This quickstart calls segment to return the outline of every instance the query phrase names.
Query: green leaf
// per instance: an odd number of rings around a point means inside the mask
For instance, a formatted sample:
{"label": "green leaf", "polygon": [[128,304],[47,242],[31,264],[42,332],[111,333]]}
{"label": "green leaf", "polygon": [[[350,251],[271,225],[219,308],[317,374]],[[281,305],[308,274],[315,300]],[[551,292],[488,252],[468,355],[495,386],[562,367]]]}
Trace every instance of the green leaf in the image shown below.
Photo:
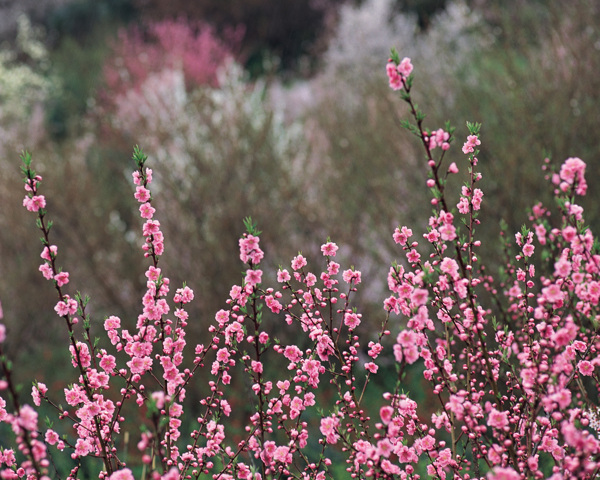
{"label": "green leaf", "polygon": [[262,232],[257,229],[257,225],[256,222],[253,222],[251,217],[246,217],[243,221],[245,227],[248,234],[256,236],[260,235]]}
{"label": "green leaf", "polygon": [[140,169],[144,167],[145,161],[146,161],[148,157],[144,154],[142,149],[137,144],[135,147],[134,145],[133,159],[136,163],[136,164]]}
{"label": "green leaf", "polygon": [[30,167],[32,159],[31,154],[27,151],[23,151],[20,156],[20,158],[22,162],[24,167],[29,171]]}
{"label": "green leaf", "polygon": [[468,121],[467,120],[466,125],[471,135],[476,135],[478,136],[480,131],[481,125],[481,123],[475,122],[472,123]]}

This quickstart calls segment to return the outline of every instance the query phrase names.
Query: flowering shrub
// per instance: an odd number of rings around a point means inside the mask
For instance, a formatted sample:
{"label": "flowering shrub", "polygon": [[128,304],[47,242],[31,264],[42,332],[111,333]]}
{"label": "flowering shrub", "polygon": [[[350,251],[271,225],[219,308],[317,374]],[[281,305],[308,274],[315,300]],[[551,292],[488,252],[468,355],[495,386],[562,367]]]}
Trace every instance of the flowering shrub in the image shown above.
{"label": "flowering shrub", "polygon": [[15,44],[12,48],[3,44],[0,50],[0,101],[2,105],[0,112],[0,157],[5,157],[12,147],[20,145],[19,139],[26,135],[34,146],[40,143],[44,136],[44,114],[43,105],[50,93],[60,88],[58,80],[52,76],[48,75],[49,65],[48,53],[42,41],[43,35],[41,31],[33,27],[26,15],[21,15],[18,19],[18,33]]}
{"label": "flowering shrub", "polygon": [[[100,323],[90,317],[85,296],[70,293],[70,275],[59,267],[59,248],[52,243],[40,176],[33,170],[29,153],[22,156],[26,195],[22,205],[35,214],[42,235],[41,274],[54,284],[58,299],[55,309],[69,331],[69,349],[77,377],[64,391],[65,408],[50,387],[36,381],[31,392],[34,405],[49,404],[68,428],[40,427],[37,410],[19,397],[9,361],[2,355],[4,397],[0,401],[0,420],[12,426],[16,448],[1,448],[2,478],[49,478],[53,457],[64,453],[74,461],[69,479],[83,475],[85,458],[101,459],[99,479],[164,478],[264,479],[269,478],[332,479],[342,465],[350,478],[486,477],[491,480],[530,478],[594,478],[599,472],[597,435],[598,349],[599,254],[575,197],[586,194],[585,162],[571,157],[555,173],[545,164],[558,203],[555,211],[538,203],[531,211],[531,226],[516,234],[514,247],[506,240],[507,265],[496,281],[479,261],[478,216],[484,198],[477,169],[481,125],[468,123],[469,134],[463,146],[464,166],[443,161],[455,138],[449,125],[431,131],[423,126],[424,116],[412,99],[412,62],[394,52],[387,68],[390,85],[407,104],[413,120],[403,124],[418,138],[426,154],[433,211],[421,243],[409,226],[399,226],[392,235],[406,259],[390,268],[387,281],[391,294],[383,301],[384,313],[377,332],[359,333],[363,318],[352,301],[362,281],[361,271],[336,263],[337,245],[328,239],[321,247],[324,267],[315,271],[300,253],[277,272],[277,287],[267,287],[263,279],[260,233],[250,219],[245,220],[246,232],[239,240],[239,257],[245,268],[242,282],[232,287],[225,307],[217,312],[204,343],[187,348],[188,306],[196,295],[186,284],[174,290],[159,265],[165,244],[150,188],[154,177],[142,150],[135,148],[134,194],[143,223],[143,253],[149,264],[141,314],[134,323],[111,315]],[[394,380],[378,403],[366,405],[367,391],[383,371]],[[433,414],[407,389],[412,374],[421,375],[430,401],[436,402]],[[454,174],[468,172],[457,203],[451,204],[447,192]],[[186,388],[207,377],[204,393],[195,405],[186,405]],[[293,342],[278,340],[270,323],[273,317],[293,332]],[[128,431],[136,438],[138,455],[126,462]],[[239,398],[240,378],[246,378],[247,397]],[[106,339],[95,339],[98,326],[106,332]],[[7,333],[0,326],[0,347]],[[238,429],[233,419],[243,419]]]}
{"label": "flowering shrub", "polygon": [[120,31],[118,41],[113,47],[114,54],[105,65],[104,72],[107,88],[111,95],[124,93],[130,89],[138,90],[150,75],[159,73],[166,69],[177,69],[183,72],[187,87],[209,84],[217,85],[217,70],[233,58],[232,50],[238,48],[244,30],[238,29],[230,32],[228,43],[220,41],[210,26],[206,25],[190,23],[182,19],[176,20],[167,20],[151,23],[143,30],[138,27]]}

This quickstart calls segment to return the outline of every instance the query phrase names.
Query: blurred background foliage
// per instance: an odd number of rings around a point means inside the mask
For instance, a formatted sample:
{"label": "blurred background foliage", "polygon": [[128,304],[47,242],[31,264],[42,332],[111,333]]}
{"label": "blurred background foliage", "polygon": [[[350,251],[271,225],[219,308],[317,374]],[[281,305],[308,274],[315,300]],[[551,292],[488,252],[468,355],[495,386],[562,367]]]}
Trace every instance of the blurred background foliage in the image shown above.
{"label": "blurred background foliage", "polygon": [[[67,0],[57,3],[44,18],[22,16],[4,35],[0,56],[0,296],[9,332],[8,350],[21,370],[36,370],[40,360],[30,354],[44,340],[44,361],[53,367],[46,382],[64,382],[64,352],[53,350],[64,338],[53,311],[54,293],[38,271],[40,249],[33,218],[23,210],[18,154],[24,147],[32,151],[36,168],[42,175],[60,263],[71,275],[71,287],[91,296],[90,312],[98,322],[111,313],[120,315],[128,326],[137,318],[144,282],[139,219],[130,176],[132,146],[139,143],[149,155],[156,180],[154,195],[167,242],[163,268],[175,288],[185,280],[196,292],[190,342],[195,343],[242,275],[236,247],[244,217],[253,216],[262,231],[268,273],[300,251],[315,261],[314,269],[322,268],[318,247],[329,237],[340,245],[341,260],[362,270],[365,285],[358,297],[367,336],[370,322],[380,322],[388,267],[399,255],[390,237],[394,227],[403,223],[425,232],[430,209],[425,183],[426,165],[416,142],[397,126],[406,115],[405,105],[388,88],[383,68],[391,45],[414,60],[416,100],[427,114],[426,127],[437,130],[449,119],[457,123],[457,140],[447,158],[464,167],[460,146],[467,133],[465,120],[483,122],[480,164],[484,178],[483,255],[493,266],[499,263],[498,223],[504,217],[511,233],[520,230],[528,207],[548,196],[540,167],[546,154],[558,161],[577,155],[587,162],[591,185],[600,172],[598,130],[600,123],[600,5],[597,1],[487,0],[446,1],[426,0],[245,0],[188,2],[175,0]],[[597,233],[600,189],[592,187],[582,202]]]}

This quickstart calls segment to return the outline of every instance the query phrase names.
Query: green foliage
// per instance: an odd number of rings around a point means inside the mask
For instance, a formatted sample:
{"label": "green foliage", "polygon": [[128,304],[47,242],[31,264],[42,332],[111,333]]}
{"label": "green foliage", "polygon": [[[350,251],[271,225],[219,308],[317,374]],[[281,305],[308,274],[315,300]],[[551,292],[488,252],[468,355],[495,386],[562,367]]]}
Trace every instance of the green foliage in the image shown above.
{"label": "green foliage", "polygon": [[466,124],[468,130],[470,135],[479,135],[480,130],[481,126],[481,123],[467,121]]}
{"label": "green foliage", "polygon": [[134,149],[133,158],[133,159],[136,164],[136,165],[140,170],[144,168],[144,165],[148,157],[138,145],[135,145]]}
{"label": "green foliage", "polygon": [[107,40],[116,30],[116,26],[105,26],[100,24],[88,31],[83,41],[71,36],[63,36],[50,57],[53,67],[53,72],[61,81],[61,88],[55,90],[47,102],[47,123],[49,131],[55,139],[63,140],[69,135],[81,135],[81,119],[94,105],[97,91],[102,83],[103,64],[110,51]]}
{"label": "green foliage", "polygon": [[248,217],[244,218],[243,223],[246,229],[246,232],[251,235],[257,236],[261,234],[262,233],[261,231],[257,229],[257,223],[253,221],[251,217]]}
{"label": "green foliage", "polygon": [[79,43],[86,42],[97,30],[99,25],[107,25],[113,23],[127,22],[135,18],[137,12],[131,0],[73,0],[53,10],[46,21],[47,28],[61,39],[69,38]]}

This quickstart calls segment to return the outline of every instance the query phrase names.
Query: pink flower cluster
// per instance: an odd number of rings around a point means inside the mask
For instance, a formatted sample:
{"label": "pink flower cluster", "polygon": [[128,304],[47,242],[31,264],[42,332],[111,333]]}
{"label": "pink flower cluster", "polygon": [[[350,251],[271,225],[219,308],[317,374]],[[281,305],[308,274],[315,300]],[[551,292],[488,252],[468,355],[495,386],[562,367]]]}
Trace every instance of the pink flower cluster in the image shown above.
{"label": "pink flower cluster", "polygon": [[[449,138],[450,140],[450,133],[442,129],[439,129],[430,133],[426,132],[423,133],[424,138],[427,143],[430,150],[432,150],[438,147],[445,151],[450,148]],[[456,164],[451,164],[454,166],[452,170],[456,169]],[[455,173],[459,170],[454,171],[452,172]]]}
{"label": "pink flower cluster", "polygon": [[143,248],[147,257],[154,256],[161,256],[164,251],[164,236],[160,228],[160,221],[153,219],[155,210],[151,205],[151,198],[150,191],[146,188],[152,181],[152,170],[148,168],[142,172],[136,171],[133,175],[134,184],[137,185],[134,197],[141,203],[139,209],[141,217],[146,220],[143,227],[143,234],[145,238],[145,242]]}
{"label": "pink flower cluster", "polygon": [[[574,195],[586,193],[585,163],[571,157],[552,178],[558,202],[556,211],[539,204],[532,209],[530,224],[506,242],[506,263],[499,281],[480,263],[478,232],[482,194],[474,150],[481,144],[478,125],[470,125],[466,145],[468,178],[455,208],[447,199],[444,172],[458,172],[456,164],[441,168],[452,136],[443,129],[428,135],[407,88],[401,96],[410,106],[427,156],[433,211],[422,238],[405,225],[392,233],[403,259],[388,270],[387,283],[390,293],[383,303],[385,314],[377,327],[353,304],[364,277],[355,267],[345,268],[335,261],[339,247],[329,239],[321,247],[323,267],[315,270],[301,253],[277,271],[277,287],[268,287],[259,267],[264,258],[257,229],[249,218],[238,251],[245,273],[215,317],[203,344],[187,347],[188,305],[196,295],[185,285],[171,294],[170,282],[158,265],[165,246],[149,188],[153,176],[140,149],[133,151],[138,170],[133,175],[145,242],[142,249],[149,262],[139,316],[132,321],[109,315],[102,324],[107,337],[95,342],[90,333],[95,324],[86,310],[87,300],[64,293],[73,280],[57,267],[58,248],[49,242],[49,229],[37,190],[41,179],[30,167],[30,157],[23,157],[27,196],[23,206],[36,213],[43,243],[41,272],[53,285],[59,298],[55,310],[65,321],[75,379],[61,393],[65,407],[45,384],[36,381],[30,393],[35,407],[21,403],[2,349],[6,329],[0,324],[0,363],[5,379],[0,382],[0,421],[12,427],[15,448],[0,448],[0,478],[47,479],[51,456],[65,454],[75,463],[67,478],[84,476],[88,456],[103,462],[97,477],[104,480],[131,480],[138,465],[153,479],[211,478],[264,480],[276,478],[333,479],[335,458],[342,458],[348,478],[412,479],[486,478],[490,480],[597,478],[600,467],[598,404],[600,355],[600,254]],[[387,71],[392,85],[404,87],[413,67],[407,58]],[[56,411],[58,426],[40,428],[37,409],[43,402]],[[389,387],[376,403],[368,388],[376,376]],[[138,452],[126,451],[125,431],[133,433]],[[422,401],[404,391],[416,385],[425,390]],[[187,397],[192,382],[198,385],[192,405]],[[240,385],[248,385],[245,396],[239,394]],[[144,412],[135,418],[125,418],[133,412]]]}
{"label": "pink flower cluster", "polygon": [[400,90],[405,88],[407,79],[413,70],[413,66],[410,59],[405,57],[399,64],[397,64],[391,60],[389,60],[386,66],[386,71],[388,78],[390,87],[394,90]]}
{"label": "pink flower cluster", "polygon": [[469,154],[474,152],[476,147],[480,145],[481,143],[477,135],[468,135],[467,140],[463,146],[462,150],[464,154]]}
{"label": "pink flower cluster", "polygon": [[129,89],[138,90],[149,75],[158,73],[167,68],[174,69],[181,69],[185,75],[186,85],[190,87],[201,85],[217,85],[217,70],[233,57],[232,51],[240,45],[244,31],[240,28],[226,32],[228,38],[226,42],[218,38],[214,30],[208,25],[196,23],[181,18],[177,20],[168,20],[150,23],[143,28],[135,27],[120,30],[118,42],[111,46],[113,51],[104,67],[104,76],[109,91],[122,95]]}
{"label": "pink flower cluster", "polygon": [[578,195],[585,195],[587,190],[587,184],[584,177],[585,173],[586,165],[580,158],[568,158],[561,167],[560,172],[553,177],[553,182],[558,185],[562,192],[567,192],[569,188],[574,188],[575,193]]}

